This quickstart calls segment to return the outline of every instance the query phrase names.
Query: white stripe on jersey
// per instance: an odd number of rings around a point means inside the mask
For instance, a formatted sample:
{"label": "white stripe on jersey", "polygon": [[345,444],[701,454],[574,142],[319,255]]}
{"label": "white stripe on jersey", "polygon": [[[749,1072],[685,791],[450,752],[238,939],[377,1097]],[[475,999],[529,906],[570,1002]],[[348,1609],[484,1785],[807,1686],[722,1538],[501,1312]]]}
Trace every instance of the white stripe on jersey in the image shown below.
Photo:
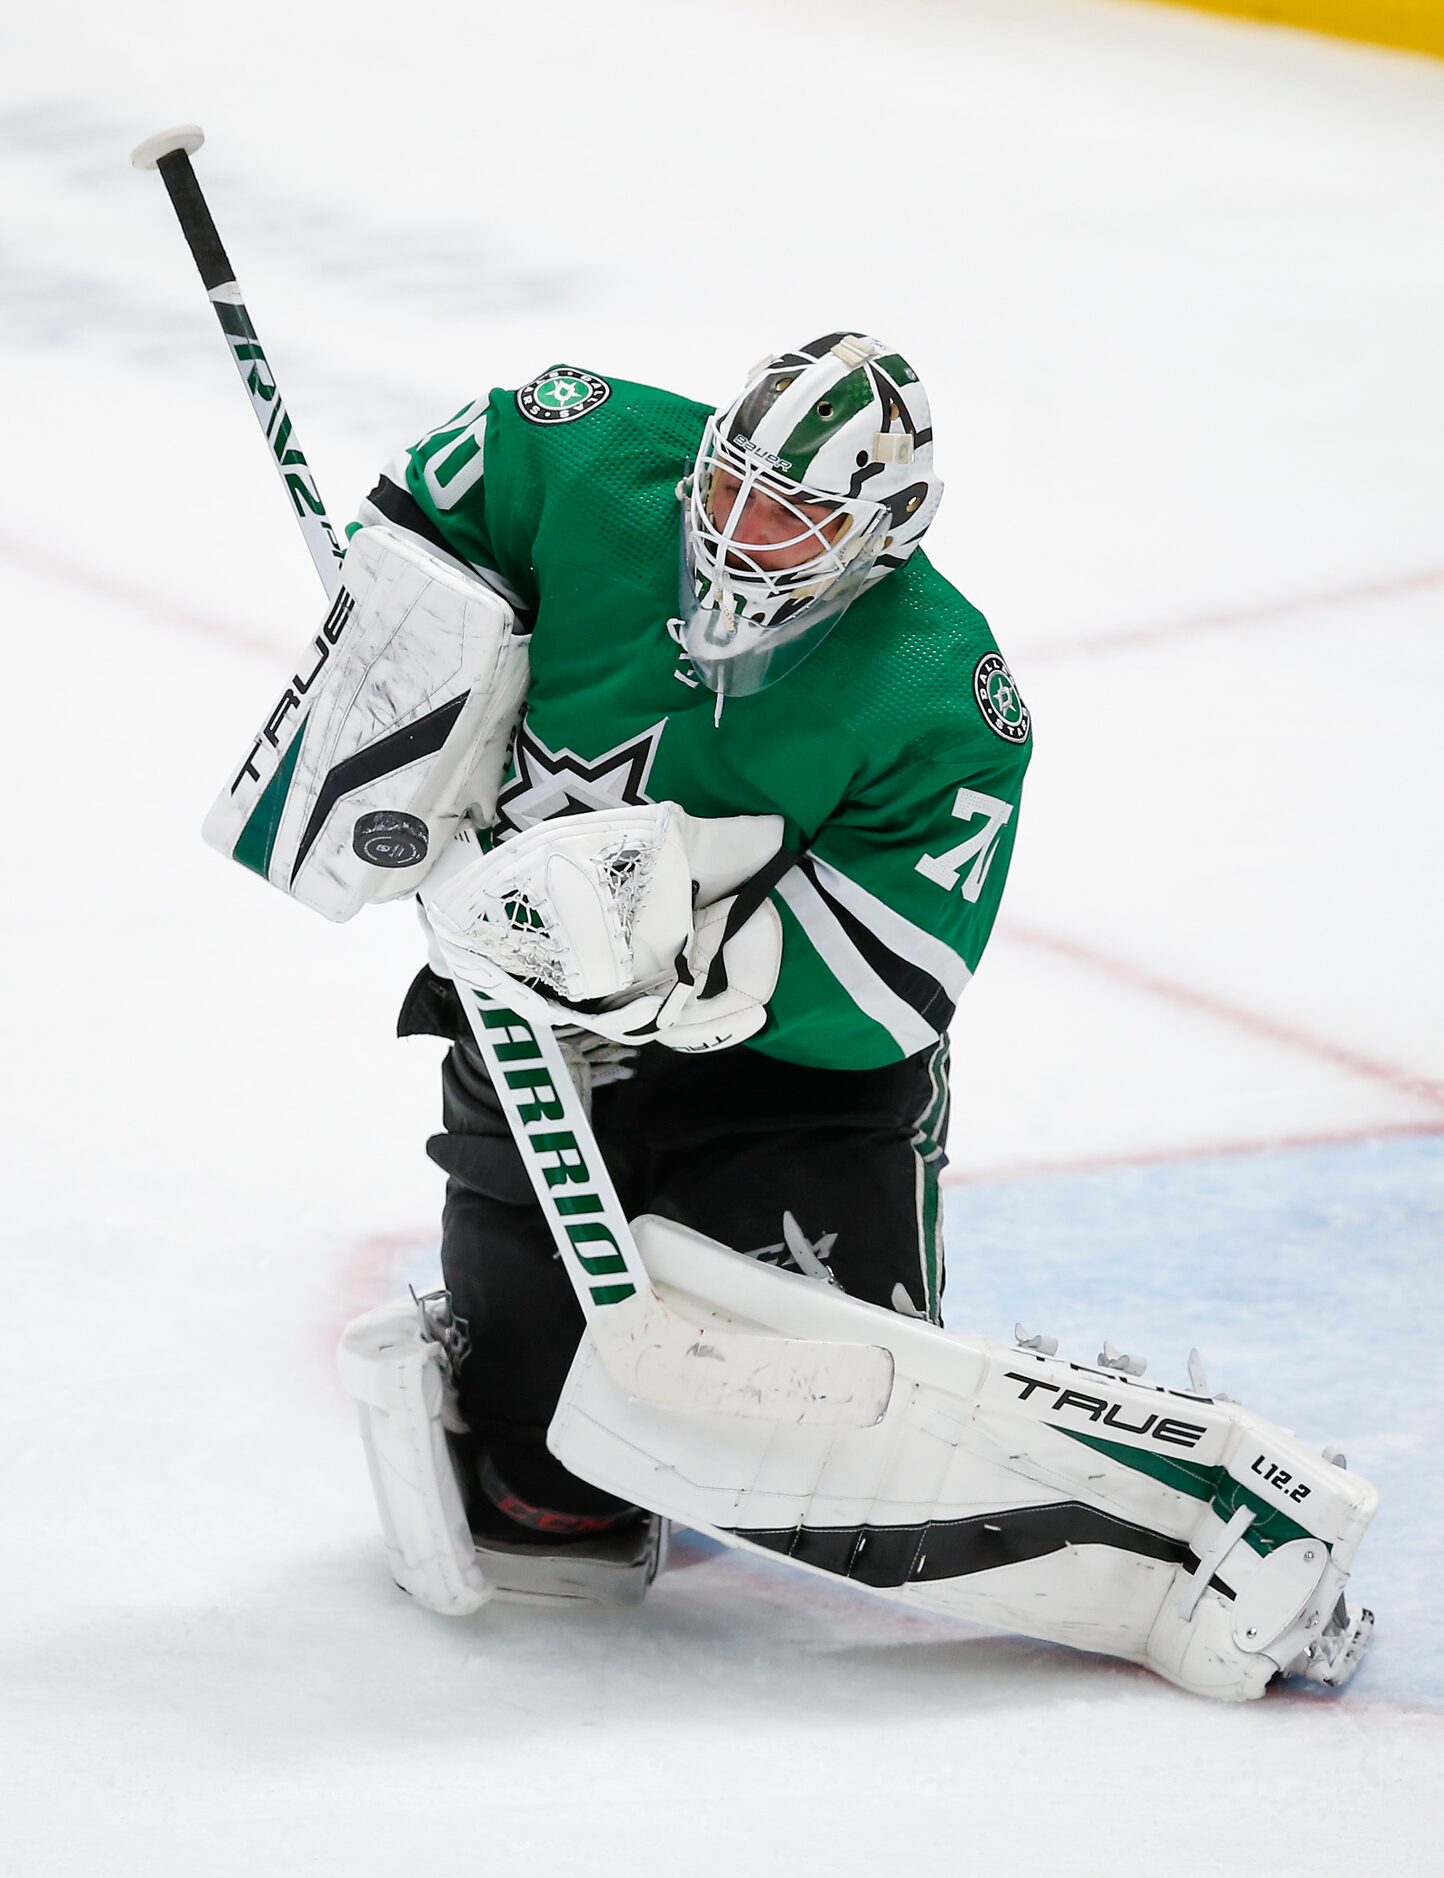
{"label": "white stripe on jersey", "polygon": [[935,978],[944,988],[955,1003],[972,975],[964,960],[942,940],[915,925],[886,903],[880,900],[820,856],[811,853],[807,856],[823,888],[868,926],[889,949]]}
{"label": "white stripe on jersey", "polygon": [[783,876],[773,891],[787,903],[828,968],[857,1005],[868,1016],[888,1031],[906,1057],[936,1042],[939,1033],[881,980],[854,946],[834,914],[801,869],[794,867]]}

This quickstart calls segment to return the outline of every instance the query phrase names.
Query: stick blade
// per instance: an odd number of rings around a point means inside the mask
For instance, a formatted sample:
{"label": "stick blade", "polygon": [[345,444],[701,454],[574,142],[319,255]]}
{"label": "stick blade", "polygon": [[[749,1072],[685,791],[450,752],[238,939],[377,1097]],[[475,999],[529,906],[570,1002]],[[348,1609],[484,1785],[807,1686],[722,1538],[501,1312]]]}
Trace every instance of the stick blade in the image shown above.
{"label": "stick blade", "polygon": [[140,142],[131,153],[131,164],[138,169],[155,170],[164,156],[180,152],[192,155],[201,148],[205,140],[204,132],[198,125],[184,124],[158,132]]}

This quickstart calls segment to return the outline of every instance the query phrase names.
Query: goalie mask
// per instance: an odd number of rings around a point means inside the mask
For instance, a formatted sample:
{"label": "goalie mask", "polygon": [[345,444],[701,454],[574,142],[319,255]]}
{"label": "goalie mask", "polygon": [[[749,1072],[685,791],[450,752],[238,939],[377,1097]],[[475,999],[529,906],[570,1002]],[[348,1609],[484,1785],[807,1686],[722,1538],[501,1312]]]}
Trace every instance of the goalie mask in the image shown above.
{"label": "goalie mask", "polygon": [[810,653],[862,591],[908,559],[932,519],[943,491],[932,466],[932,432],[927,396],[908,362],[869,337],[834,333],[759,364],[739,398],[709,417],[692,473],[678,488],[684,508],[679,641],[705,685],[720,695],[747,696],[775,682]]}

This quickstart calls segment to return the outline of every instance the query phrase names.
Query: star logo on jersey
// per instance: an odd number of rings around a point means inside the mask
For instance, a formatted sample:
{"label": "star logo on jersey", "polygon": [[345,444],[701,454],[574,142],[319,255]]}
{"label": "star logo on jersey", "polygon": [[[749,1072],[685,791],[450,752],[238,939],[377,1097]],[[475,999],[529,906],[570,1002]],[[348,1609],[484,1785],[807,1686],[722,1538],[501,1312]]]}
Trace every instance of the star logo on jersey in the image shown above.
{"label": "star logo on jersey", "polygon": [[589,414],[606,401],[611,393],[611,386],[600,377],[565,366],[556,366],[517,390],[515,397],[518,410],[528,421],[539,424],[553,424],[571,421]]}
{"label": "star logo on jersey", "polygon": [[584,380],[556,376],[541,382],[535,394],[536,402],[546,410],[564,412],[583,400],[588,394],[589,387]]}
{"label": "star logo on jersey", "polygon": [[976,666],[973,681],[974,694],[985,721],[998,737],[1015,744],[1025,743],[1030,731],[1030,714],[1001,655],[994,652],[985,655]]}
{"label": "star logo on jersey", "polygon": [[513,774],[498,797],[496,824],[498,835],[506,835],[561,816],[640,805],[651,801],[646,787],[666,720],[660,721],[638,737],[618,745],[594,759],[584,758],[565,748],[554,751],[534,734],[524,719],[515,744]]}

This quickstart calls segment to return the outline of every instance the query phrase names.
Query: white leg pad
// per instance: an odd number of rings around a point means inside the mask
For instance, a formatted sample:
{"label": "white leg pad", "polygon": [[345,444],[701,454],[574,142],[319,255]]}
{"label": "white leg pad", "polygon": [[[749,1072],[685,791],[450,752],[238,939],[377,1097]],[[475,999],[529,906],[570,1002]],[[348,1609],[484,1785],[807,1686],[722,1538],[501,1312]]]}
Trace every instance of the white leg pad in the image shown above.
{"label": "white leg pad", "polygon": [[1232,1403],[975,1337],[953,1335],[746,1259],[664,1220],[634,1221],[638,1245],[659,1294],[692,1321],[777,1336],[885,1346],[897,1374],[886,1416],[873,1428],[786,1425],[661,1407],[624,1395],[583,1340],[547,1439],[552,1450],[574,1474],[659,1513],[905,1603],[1140,1662],[1182,1687],[1228,1701],[1255,1698],[1280,1670],[1334,1683],[1345,1680],[1368,1637],[1367,1612],[1349,1628],[1339,1600],[1354,1553],[1377,1506],[1376,1490],[1282,1429]]}
{"label": "white leg pad", "polygon": [[415,1303],[410,1299],[369,1312],[346,1327],[337,1357],[342,1385],[355,1402],[393,1579],[423,1605],[445,1616],[467,1616],[484,1604],[493,1592],[478,1560],[441,1418],[446,1386],[442,1346],[423,1337]]}

